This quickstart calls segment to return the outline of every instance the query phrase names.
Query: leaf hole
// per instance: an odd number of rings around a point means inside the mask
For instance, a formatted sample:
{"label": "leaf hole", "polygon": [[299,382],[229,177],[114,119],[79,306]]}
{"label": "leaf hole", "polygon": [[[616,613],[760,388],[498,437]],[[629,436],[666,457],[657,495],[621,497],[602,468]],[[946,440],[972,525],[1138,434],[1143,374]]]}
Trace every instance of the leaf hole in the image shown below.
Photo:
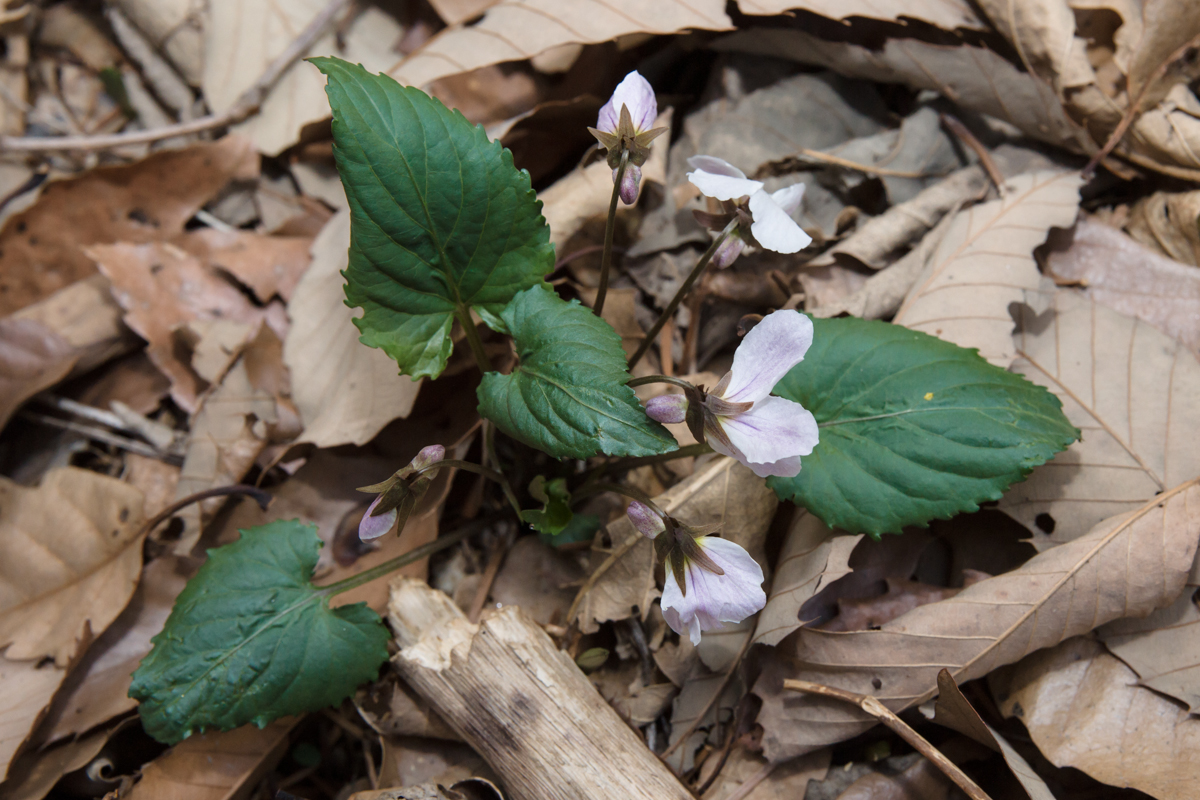
{"label": "leaf hole", "polygon": [[1044,512],[1037,515],[1034,521],[1039,530],[1046,534],[1051,534],[1055,530],[1056,524],[1056,520],[1049,514]]}

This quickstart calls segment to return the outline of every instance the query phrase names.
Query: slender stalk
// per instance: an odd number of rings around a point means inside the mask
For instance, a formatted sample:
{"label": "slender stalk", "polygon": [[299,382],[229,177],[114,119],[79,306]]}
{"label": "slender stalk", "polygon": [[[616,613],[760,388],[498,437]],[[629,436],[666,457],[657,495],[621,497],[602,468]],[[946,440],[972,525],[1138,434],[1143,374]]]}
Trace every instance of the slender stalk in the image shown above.
{"label": "slender stalk", "polygon": [[632,379],[625,384],[631,388],[656,383],[664,383],[678,386],[685,389],[694,387],[691,383],[676,377],[663,375],[649,375]]}
{"label": "slender stalk", "polygon": [[706,443],[699,443],[679,448],[674,451],[650,456],[626,458],[604,464],[597,468],[600,475],[620,470],[634,469],[644,466],[682,458],[698,456],[712,452],[711,447]]}
{"label": "slender stalk", "polygon": [[577,499],[605,492],[611,492],[625,496],[638,501],[648,506],[659,516],[666,517],[666,513],[645,493],[633,487],[625,487],[609,482],[595,482],[584,486],[572,493],[572,499]]}
{"label": "slender stalk", "polygon": [[891,729],[936,766],[973,800],[991,800],[988,794],[943,754],[875,697],[801,680],[784,679],[783,688],[834,698],[857,706]]}
{"label": "slender stalk", "polygon": [[605,236],[598,289],[596,298],[593,307],[593,311],[596,316],[601,316],[607,292],[615,231],[616,214],[622,181],[628,167],[629,155],[628,149],[623,149],[620,162],[614,182],[606,224]]}
{"label": "slender stalk", "polygon": [[247,495],[253,498],[264,512],[273,498],[267,491],[253,486],[241,484],[235,484],[205,490],[189,495],[174,503],[161,511],[143,525],[142,534],[148,534],[160,524],[188,505],[213,497],[237,495]]}
{"label": "slender stalk", "polygon": [[704,271],[722,243],[733,233],[737,225],[736,217],[721,232],[701,257],[694,268],[642,342],[638,349],[629,360],[628,366],[631,370],[640,360],[655,340],[668,319],[674,315],[680,303],[690,290],[695,282]]}
{"label": "slender stalk", "polygon": [[483,476],[499,484],[503,490],[508,501],[519,517],[521,509],[514,492],[506,477],[498,471],[484,466],[456,459],[445,459],[429,465],[417,471],[416,475],[446,467],[452,467]]}
{"label": "slender stalk", "polygon": [[490,515],[469,523],[454,531],[431,542],[343,580],[320,588],[321,592],[326,596],[333,596],[353,589],[377,579],[411,563],[418,561],[449,547],[461,541],[495,521],[497,515]]}
{"label": "slender stalk", "polygon": [[475,324],[471,318],[469,309],[459,309],[458,318],[478,367],[483,374],[492,371],[492,367]]}

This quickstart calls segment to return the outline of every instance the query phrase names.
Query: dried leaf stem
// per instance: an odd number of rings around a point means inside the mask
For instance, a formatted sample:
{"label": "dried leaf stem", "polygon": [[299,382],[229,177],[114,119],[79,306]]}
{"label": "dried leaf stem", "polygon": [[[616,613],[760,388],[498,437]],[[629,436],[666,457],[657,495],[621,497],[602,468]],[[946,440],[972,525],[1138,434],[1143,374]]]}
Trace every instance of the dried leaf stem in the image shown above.
{"label": "dried leaf stem", "polygon": [[268,492],[257,487],[243,484],[235,484],[203,490],[187,496],[165,508],[144,524],[142,533],[147,534],[160,524],[188,505],[214,497],[237,495],[248,495],[256,501],[261,509],[265,511],[273,498]]}
{"label": "dried leaf stem", "polygon": [[988,794],[929,742],[895,714],[876,698],[802,680],[784,679],[783,688],[829,697],[859,706],[864,711],[873,716],[896,733],[935,765],[973,800],[991,800]]}
{"label": "dried leaf stem", "polygon": [[107,149],[129,145],[150,143],[173,137],[200,133],[236,124],[257,113],[271,90],[287,69],[298,59],[331,27],[339,13],[351,4],[352,0],[331,0],[297,36],[285,50],[271,62],[251,87],[241,94],[229,109],[219,114],[212,114],[190,121],[148,130],[114,134],[49,137],[0,137],[0,151],[43,152],[72,150],[87,151]]}
{"label": "dried leaf stem", "polygon": [[1005,180],[1003,175],[989,151],[967,127],[953,115],[942,112],[939,116],[943,125],[963,143],[976,153],[983,168],[995,187],[1000,197],[1006,197]]}
{"label": "dried leaf stem", "polygon": [[696,265],[651,329],[646,335],[638,349],[628,361],[628,366],[631,370],[641,359],[655,340],[668,319],[672,317],[681,302],[704,271],[722,243],[731,235],[737,226],[736,217],[721,231],[698,261]]}
{"label": "dried leaf stem", "polygon": [[611,265],[616,218],[616,214],[620,193],[621,185],[629,163],[629,149],[623,149],[614,182],[607,219],[598,287],[596,298],[593,305],[593,311],[596,316],[601,317],[607,292]]}

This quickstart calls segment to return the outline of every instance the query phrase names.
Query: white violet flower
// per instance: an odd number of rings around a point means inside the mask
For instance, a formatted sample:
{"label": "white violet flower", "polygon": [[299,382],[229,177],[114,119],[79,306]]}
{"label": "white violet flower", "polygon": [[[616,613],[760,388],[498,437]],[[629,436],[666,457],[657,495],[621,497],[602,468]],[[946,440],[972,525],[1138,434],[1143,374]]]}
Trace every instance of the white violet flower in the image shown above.
{"label": "white violet flower", "polygon": [[437,474],[438,469],[416,474],[445,458],[445,447],[441,445],[431,445],[422,449],[407,466],[395,473],[384,482],[358,489],[363,492],[378,494],[363,516],[359,524],[359,540],[367,541],[384,536],[401,519],[401,525]]}
{"label": "white violet flower", "polygon": [[635,70],[627,75],[617,87],[609,100],[600,110],[596,128],[588,128],[592,134],[608,152],[607,161],[613,172],[614,183],[618,180],[622,154],[627,152],[627,162],[624,176],[621,180],[619,194],[624,204],[631,205],[636,201],[641,177],[641,169],[650,153],[649,144],[667,128],[650,129],[657,116],[657,101],[653,89],[643,76]]}
{"label": "white violet flower", "polygon": [[813,241],[792,218],[802,201],[805,189],[804,183],[797,183],[772,193],[767,193],[762,182],[748,179],[742,171],[719,158],[701,155],[687,159],[694,171],[687,173],[688,180],[705,195],[715,201],[717,210],[705,212],[693,212],[699,222],[711,231],[721,231],[735,218],[739,223],[713,257],[716,267],[727,267],[747,246],[762,248],[785,254],[797,253]]}
{"label": "white violet flower", "polygon": [[698,441],[706,441],[717,452],[735,458],[760,476],[794,477],[801,471],[801,457],[811,454],[820,439],[815,417],[799,403],[770,394],[775,386],[804,356],[813,341],[813,325],[809,318],[793,310],[780,310],[767,315],[747,334],[736,350],[732,368],[710,392],[699,386],[686,389],[684,395],[667,395],[650,399],[645,408],[649,417],[663,423],[676,423],[686,421]]}

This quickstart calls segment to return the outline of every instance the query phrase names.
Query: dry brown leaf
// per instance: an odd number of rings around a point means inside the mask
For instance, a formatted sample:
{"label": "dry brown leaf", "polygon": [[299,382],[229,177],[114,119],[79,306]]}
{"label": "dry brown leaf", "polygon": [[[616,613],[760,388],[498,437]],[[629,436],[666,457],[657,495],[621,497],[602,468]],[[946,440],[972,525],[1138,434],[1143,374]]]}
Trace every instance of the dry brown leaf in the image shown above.
{"label": "dry brown leaf", "polygon": [[1136,674],[1094,640],[1078,637],[1031,656],[991,678],[992,689],[1004,714],[1020,719],[1043,754],[1057,767],[1074,767],[1107,784],[1137,789],[1161,800],[1189,800],[1195,797],[1200,775],[1200,762],[1193,756],[1200,746],[1200,720],[1190,717],[1184,707],[1137,684]]}
{"label": "dry brown leaf", "polygon": [[78,358],[75,369],[77,373],[85,372],[112,358],[141,347],[142,343],[122,322],[122,309],[112,297],[108,280],[101,275],[97,274],[76,282],[40,301],[17,311],[11,318],[38,322],[61,337],[76,351]]}
{"label": "dry brown leaf", "polygon": [[[725,675],[719,673],[694,676],[686,682],[672,703],[670,745],[674,745],[696,722],[702,712],[708,709],[701,722],[689,736],[687,742],[679,746],[665,761],[678,773],[682,774],[692,769],[696,752],[707,742],[717,747],[723,742],[732,721],[732,710],[744,693],[741,679],[737,675],[726,683]],[[713,694],[721,689],[721,696],[716,702],[712,702]]]}
{"label": "dry brown leaf", "polygon": [[430,4],[447,25],[455,25],[475,18],[492,6],[500,0],[430,0]]}
{"label": "dry brown leaf", "polygon": [[141,567],[142,494],[122,481],[85,470],[67,467],[50,471],[37,489],[23,487],[0,478],[0,646],[9,645],[5,655],[10,659],[38,659],[51,655],[61,667],[75,656],[81,639],[103,632],[124,608],[134,590]]}
{"label": "dry brown leaf", "polygon": [[950,598],[960,592],[959,588],[938,586],[903,579],[887,578],[885,594],[866,598],[838,598],[838,615],[820,628],[821,630],[842,632],[875,629],[918,607]]}
{"label": "dry brown leaf", "polygon": [[1027,480],[1014,486],[1000,501],[1000,508],[1034,531],[1054,534],[1034,541],[1039,546],[1070,540],[1108,516],[1135,508],[1162,490],[1200,475],[1200,449],[1195,446],[1194,432],[1200,428],[1200,365],[1187,348],[1142,322],[1107,309],[1073,292],[1060,290],[1053,295],[1053,312],[1036,317],[1022,312],[1020,330],[1015,339],[1019,357],[1012,368],[1034,382],[1045,386],[1060,397],[1066,417],[1083,432],[1082,440],[1032,472]]}
{"label": "dry brown leaf", "polygon": [[196,371],[186,359],[187,346],[196,344],[180,338],[180,329],[194,321],[216,321],[254,325],[263,318],[263,311],[256,307],[230,282],[205,267],[199,259],[171,243],[134,244],[122,243],[89,247],[86,251],[112,283],[113,294],[125,311],[125,323],[149,342],[146,354],[171,381],[171,397],[186,411],[195,412],[199,396],[207,386],[207,379]]}
{"label": "dry brown leaf", "polygon": [[57,690],[67,676],[67,670],[57,668],[54,664],[35,661],[12,661],[0,655],[0,778],[6,777],[11,763],[23,743],[36,726],[44,710],[50,703]]}
{"label": "dry brown leaf", "polygon": [[[688,524],[698,526],[720,523],[723,537],[742,545],[761,562],[766,533],[778,502],[774,492],[767,488],[765,481],[731,458],[719,457],[700,468],[691,476],[655,499],[660,508]],[[582,631],[589,633],[597,631],[601,622],[626,619],[636,615],[645,617],[659,592],[655,583],[655,556],[652,541],[638,534],[626,516],[607,525],[614,548],[634,539],[637,543],[603,575],[585,596],[579,606],[578,619]],[[596,569],[608,556],[608,550],[593,550],[588,571]]]}
{"label": "dry brown leaf", "polygon": [[125,797],[129,800],[231,800],[248,796],[257,784],[287,752],[290,733],[300,721],[300,717],[283,717],[260,729],[250,724],[228,731],[193,735],[147,765],[142,771],[141,779]]}
{"label": "dry brown leaf", "polygon": [[1100,628],[1097,633],[1109,650],[1132,668],[1140,676],[1140,684],[1184,702],[1194,714],[1200,707],[1200,628],[1200,608],[1196,607],[1197,592],[1200,588],[1200,563],[1194,563],[1185,590],[1174,603],[1143,618],[1117,620]]}
{"label": "dry brown leaf", "polygon": [[1130,210],[1126,231],[1138,242],[1179,262],[1200,267],[1200,190],[1176,193],[1158,192],[1135,203]]}
{"label": "dry brown leaf", "polygon": [[970,4],[961,0],[926,0],[914,3],[909,0],[803,0],[738,0],[738,8],[744,14],[768,16],[782,14],[791,10],[809,11],[833,19],[844,19],[848,17],[864,17],[899,22],[906,18],[918,20],[949,30],[960,28],[979,29],[986,28],[986,22],[980,18]]}
{"label": "dry brown leaf", "polygon": [[1078,141],[1086,135],[1067,117],[1052,89],[1041,81],[1019,70],[1003,57],[989,50],[968,45],[946,46],[905,39],[889,39],[880,50],[847,43],[826,41],[796,29],[759,29],[732,34],[714,45],[719,49],[780,57],[826,67],[846,76],[891,83],[904,83],[914,88],[935,90],[962,106],[1010,123],[1033,138],[1074,149],[1083,149]]}
{"label": "dry brown leaf", "polygon": [[29,319],[6,318],[0,320],[0,429],[4,426],[21,404],[34,395],[56,384],[68,375],[79,356],[66,340],[38,321]]}
{"label": "dry brown leaf", "polygon": [[540,624],[562,624],[575,593],[582,571],[575,560],[530,535],[517,540],[509,551],[491,589],[490,596],[497,606],[518,605],[526,615]]}
{"label": "dry brown leaf", "polygon": [[202,78],[203,66],[203,30],[205,18],[205,6],[202,0],[115,0],[114,5],[120,8],[161,53],[166,56],[192,86],[199,86]]}
{"label": "dry brown leaf", "polygon": [[296,288],[288,309],[292,322],[284,347],[284,360],[292,374],[294,399],[306,427],[299,439],[325,448],[345,444],[365,445],[392,419],[408,417],[422,383],[400,374],[396,363],[382,351],[359,343],[359,331],[351,321],[356,312],[345,305],[341,270],[347,266],[350,231],[349,210],[343,210],[333,217],[312,244],[312,263]]}
{"label": "dry brown leaf", "polygon": [[[744,796],[744,800],[794,800],[805,797],[809,783],[822,781],[828,772],[831,756],[831,750],[824,749],[778,765],[772,770],[770,775]],[[753,777],[767,766],[767,761],[756,753],[737,746],[717,779],[702,796],[704,800],[718,800],[729,797],[747,780]]]}
{"label": "dry brown leaf", "polygon": [[564,44],[583,44],[603,42],[630,34],[675,34],[689,29],[730,30],[732,26],[722,0],[674,0],[668,3],[646,3],[639,0],[503,0],[490,8],[480,21],[472,25],[452,27],[439,33],[418,50],[387,72],[402,84],[420,87],[442,77],[470,71],[488,65],[527,59]]}
{"label": "dry brown leaf", "polygon": [[875,725],[876,719],[845,703],[810,695],[784,697],[783,678],[798,678],[877,697],[895,711],[923,702],[937,693],[937,672],[946,667],[958,683],[976,679],[1037,649],[1054,645],[1115,619],[1146,614],[1173,601],[1183,587],[1200,539],[1200,487],[1191,481],[1165,493],[1136,511],[1103,521],[1084,537],[1041,553],[1013,571],[978,582],[948,600],[922,606],[874,630],[840,633],[803,628],[776,651],[779,657],[768,663],[753,691],[765,701],[757,721],[764,726],[764,754],[775,761],[849,738]]}
{"label": "dry brown leaf", "polygon": [[[281,342],[265,324],[215,389],[204,397],[203,403],[192,421],[184,459],[174,497],[178,500],[204,490],[238,483],[253,464],[266,445],[271,433],[270,427],[281,422],[283,404],[277,391],[278,373],[283,373]],[[187,506],[178,513],[185,526],[173,551],[180,556],[190,554],[201,533],[202,519],[223,505],[225,498],[218,497]]]}
{"label": "dry brown leaf", "polygon": [[837,535],[816,517],[805,510],[799,510],[788,532],[775,565],[775,574],[766,606],[759,614],[754,636],[756,643],[774,645],[805,623],[798,614],[804,603],[834,581],[852,571],[849,562],[851,553],[863,535]]}
{"label": "dry brown leaf", "polygon": [[870,772],[854,782],[838,795],[838,800],[908,800],[915,797],[924,800],[947,800],[958,795],[951,794],[954,787],[948,777],[924,757],[919,757],[901,771],[896,773]]}
{"label": "dry brown leaf", "polygon": [[208,228],[199,230],[176,240],[176,244],[202,259],[209,268],[229,274],[242,284],[250,288],[258,300],[265,304],[277,295],[285,301],[290,300],[295,288],[309,266],[312,238],[308,236],[266,236],[239,230],[227,231]]}
{"label": "dry brown leaf", "polygon": [[[285,51],[314,17],[327,6],[326,0],[290,0],[286,3],[246,3],[235,0],[209,0],[206,26],[203,83],[204,96],[213,112],[220,114],[231,108],[240,95],[254,84],[272,61]],[[304,126],[330,117],[324,77],[310,64],[300,60],[287,69],[263,101],[260,111],[232,129],[253,141],[258,150],[273,156],[295,143]],[[392,49],[403,31],[394,18],[376,7],[366,5],[342,32],[345,49],[340,49],[337,36],[333,30],[318,40],[304,53],[305,57],[334,55],[364,66],[375,73],[394,65],[397,55]]]}
{"label": "dry brown leaf", "polygon": [[76,281],[94,275],[96,267],[81,247],[120,241],[139,243],[163,240],[181,233],[186,222],[231,179],[252,179],[258,175],[258,160],[248,140],[228,135],[217,142],[160,152],[129,166],[95,168],[77,178],[49,183],[34,206],[9,218],[0,234],[0,314],[7,314],[42,299]]}
{"label": "dry brown leaf", "polygon": [[996,731],[984,721],[968,701],[947,671],[943,670],[938,676],[939,693],[934,710],[934,721],[951,728],[988,747],[1001,753],[1007,764],[1028,795],[1031,800],[1055,800],[1044,780],[1040,778],[1025,759]]}
{"label": "dry brown leaf", "polygon": [[38,752],[27,751],[11,765],[8,779],[0,785],[0,794],[8,800],[42,800],[65,774],[84,768],[99,754],[115,731],[117,726],[110,726],[78,739]]}
{"label": "dry brown leaf", "polygon": [[1075,222],[1081,179],[1076,173],[1033,172],[1011,179],[1008,196],[959,212],[892,321],[963,346],[978,348],[981,356],[1006,369],[1016,356],[1012,336],[1014,322],[1009,312],[1009,304],[1040,304],[1044,279],[1034,259],[1032,251],[1043,243],[1052,227],[1067,228]]}
{"label": "dry brown leaf", "polygon": [[1083,220],[1076,225],[1072,242],[1068,249],[1049,253],[1047,269],[1059,280],[1080,282],[1084,294],[1098,303],[1148,323],[1188,346],[1195,353],[1200,353],[1200,269],[1165,258],[1145,248],[1120,231],[1099,223]]}

